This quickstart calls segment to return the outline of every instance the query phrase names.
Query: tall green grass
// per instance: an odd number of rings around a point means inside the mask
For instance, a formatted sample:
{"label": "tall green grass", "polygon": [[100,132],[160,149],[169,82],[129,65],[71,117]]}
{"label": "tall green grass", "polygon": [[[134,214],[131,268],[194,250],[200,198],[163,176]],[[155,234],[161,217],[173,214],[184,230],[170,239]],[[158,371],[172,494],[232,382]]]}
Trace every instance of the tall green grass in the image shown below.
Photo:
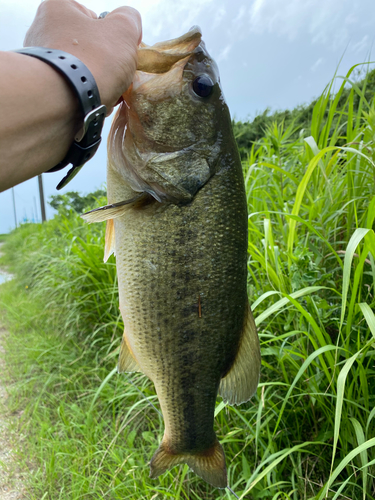
{"label": "tall green grass", "polygon": [[[241,499],[375,499],[375,370],[374,359],[375,321],[375,105],[351,79],[351,69],[334,96],[332,81],[314,107],[309,138],[302,131],[296,141],[294,127],[276,123],[267,128],[264,138],[254,144],[243,167],[249,210],[249,291],[262,347],[262,374],[257,394],[250,402],[234,408],[217,401],[215,429],[226,453],[230,485]],[[104,228],[99,225],[86,226],[73,212],[70,216],[58,216],[44,225],[27,225],[12,233],[4,245],[5,258],[18,278],[0,287],[1,306],[11,333],[8,348],[8,361],[16,381],[13,391],[12,406],[24,409],[21,431],[27,438],[21,443],[20,460],[31,462],[34,472],[30,477],[30,499],[105,499],[146,498],[208,499],[233,498],[230,492],[217,490],[204,483],[185,466],[176,467],[157,480],[149,480],[147,463],[162,437],[163,425],[152,383],[138,375],[117,376],[114,371],[123,326],[118,311],[117,285],[114,259],[103,265]],[[347,99],[342,103],[344,85],[350,86]],[[354,112],[353,102],[359,96],[358,112]]]}

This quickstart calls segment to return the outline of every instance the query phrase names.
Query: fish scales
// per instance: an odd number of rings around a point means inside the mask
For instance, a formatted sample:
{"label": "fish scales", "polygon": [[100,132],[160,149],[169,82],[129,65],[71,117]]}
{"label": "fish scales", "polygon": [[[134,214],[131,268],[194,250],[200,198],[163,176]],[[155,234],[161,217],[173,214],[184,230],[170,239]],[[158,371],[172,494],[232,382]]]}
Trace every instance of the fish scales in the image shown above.
{"label": "fish scales", "polygon": [[[234,360],[243,326],[243,319],[247,302],[246,285],[247,222],[245,197],[237,195],[243,182],[241,170],[229,165],[202,188],[188,207],[181,207],[171,204],[162,207],[156,202],[141,209],[130,212],[115,221],[116,256],[119,281],[125,284],[120,290],[120,309],[126,319],[125,328],[130,347],[142,369],[154,383],[161,406],[170,447],[176,452],[206,449],[214,443],[213,425],[214,407],[220,378],[228,371]],[[201,297],[201,318],[198,313],[198,297]]]}
{"label": "fish scales", "polygon": [[217,66],[206,51],[199,28],[195,27],[180,38],[149,47],[143,44],[139,52],[139,69],[116,115],[109,137],[107,183],[109,205],[92,211],[82,217],[90,222],[107,220],[105,260],[115,251],[119,286],[120,308],[125,327],[118,365],[118,371],[142,371],[153,381],[160,403],[165,425],[164,437],[150,462],[151,477],[156,477],[177,464],[185,463],[211,485],[222,488],[227,486],[225,455],[213,429],[216,397],[218,393],[230,404],[239,404],[250,399],[257,387],[260,368],[259,342],[247,295],[247,206],[241,163],[231,127],[231,120],[221,89]]}

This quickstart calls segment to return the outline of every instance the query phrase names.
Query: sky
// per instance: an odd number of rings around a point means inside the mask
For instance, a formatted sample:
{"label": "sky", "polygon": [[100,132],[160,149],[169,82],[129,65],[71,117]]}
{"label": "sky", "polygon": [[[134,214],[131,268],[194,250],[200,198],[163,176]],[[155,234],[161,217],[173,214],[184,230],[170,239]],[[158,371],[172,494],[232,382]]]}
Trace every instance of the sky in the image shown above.
{"label": "sky", "polygon": [[[225,97],[232,115],[237,120],[250,120],[267,108],[273,111],[285,109],[308,103],[320,95],[338,67],[338,75],[345,75],[352,65],[375,59],[373,47],[375,36],[375,0],[178,0],[136,0],[126,3],[139,10],[143,20],[143,40],[149,44],[177,37],[186,32],[192,25],[200,25],[207,49],[218,64]],[[10,50],[22,47],[24,36],[32,21],[40,0],[0,0],[0,50]],[[106,172],[106,141],[112,117],[108,117],[103,132],[103,140],[98,152],[61,193],[72,190],[87,193],[105,185]],[[37,179],[32,179],[14,187],[17,222],[40,219],[39,197]],[[15,225],[11,189],[0,194],[0,233],[9,232]],[[84,5],[99,14],[119,7],[123,3],[113,0],[84,0]],[[57,192],[55,187],[63,176],[63,172],[43,174],[44,191],[46,199]],[[47,203],[47,218],[53,217],[53,211]]]}

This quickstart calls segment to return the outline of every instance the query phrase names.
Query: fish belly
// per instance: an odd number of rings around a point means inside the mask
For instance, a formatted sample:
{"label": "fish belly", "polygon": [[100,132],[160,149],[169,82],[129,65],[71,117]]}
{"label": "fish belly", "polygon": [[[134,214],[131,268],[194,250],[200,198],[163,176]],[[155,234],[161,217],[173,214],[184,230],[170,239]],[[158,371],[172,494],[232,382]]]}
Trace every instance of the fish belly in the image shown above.
{"label": "fish belly", "polygon": [[165,422],[165,442],[172,453],[197,453],[212,446],[217,441],[213,430],[214,408],[220,380],[229,370],[238,351],[247,305],[247,211],[241,166],[237,165],[220,170],[199,192],[191,203],[184,205],[154,202],[141,208],[131,209],[123,216],[115,220],[116,254],[121,310],[125,325],[125,335],[130,349],[143,372],[154,382]]}

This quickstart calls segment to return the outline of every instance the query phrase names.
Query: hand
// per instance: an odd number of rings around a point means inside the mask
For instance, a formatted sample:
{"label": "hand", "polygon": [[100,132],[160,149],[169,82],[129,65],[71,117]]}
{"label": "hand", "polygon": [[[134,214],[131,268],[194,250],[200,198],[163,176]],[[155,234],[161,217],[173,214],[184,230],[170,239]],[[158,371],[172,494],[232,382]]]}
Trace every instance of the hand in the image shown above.
{"label": "hand", "polygon": [[102,103],[106,105],[108,115],[112,112],[113,108],[132,82],[137,63],[137,50],[142,38],[141,18],[138,12],[130,7],[120,7],[111,12],[103,19],[98,19],[96,14],[74,0],[44,0],[39,7],[35,18],[25,37],[24,46],[38,46],[63,50],[79,58],[89,69],[92,73],[98,86]]}

